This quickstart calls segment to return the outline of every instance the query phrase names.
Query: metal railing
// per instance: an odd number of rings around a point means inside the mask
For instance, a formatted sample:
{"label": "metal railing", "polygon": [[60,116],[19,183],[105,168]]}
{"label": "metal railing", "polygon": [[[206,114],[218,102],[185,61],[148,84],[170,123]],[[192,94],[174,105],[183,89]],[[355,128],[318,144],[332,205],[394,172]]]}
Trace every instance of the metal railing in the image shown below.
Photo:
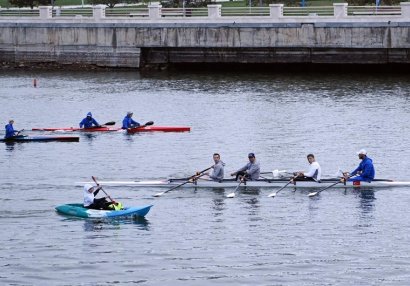
{"label": "metal railing", "polygon": [[39,17],[40,15],[39,9],[17,8],[1,8],[0,11],[0,17]]}
{"label": "metal railing", "polygon": [[401,7],[399,6],[348,6],[347,11],[348,15],[351,16],[364,16],[383,15],[401,15]]}
{"label": "metal railing", "polygon": [[221,12],[221,16],[268,16],[270,15],[270,11],[269,7],[222,7]]}
{"label": "metal railing", "polygon": [[284,7],[283,11],[283,15],[286,16],[333,16],[334,14],[334,7],[332,6],[318,6],[316,7]]}
{"label": "metal railing", "polygon": [[89,17],[93,17],[93,9],[91,8],[55,8],[57,9],[53,9],[53,14],[52,12],[53,17],[73,17],[78,16]]}
{"label": "metal railing", "polygon": [[161,8],[161,16],[164,17],[207,17],[208,15],[208,8]]}
{"label": "metal railing", "polygon": [[127,7],[126,7],[120,7],[116,8],[106,8],[105,11],[106,17],[149,17],[149,12],[148,8]]}

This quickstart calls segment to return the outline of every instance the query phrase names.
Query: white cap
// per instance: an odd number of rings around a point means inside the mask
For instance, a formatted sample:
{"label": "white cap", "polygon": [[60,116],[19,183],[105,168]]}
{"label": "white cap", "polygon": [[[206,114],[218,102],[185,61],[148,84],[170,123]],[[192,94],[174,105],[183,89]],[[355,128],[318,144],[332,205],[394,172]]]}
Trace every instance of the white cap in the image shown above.
{"label": "white cap", "polygon": [[357,154],[358,155],[362,154],[363,155],[367,155],[367,153],[365,149],[362,149],[358,151]]}

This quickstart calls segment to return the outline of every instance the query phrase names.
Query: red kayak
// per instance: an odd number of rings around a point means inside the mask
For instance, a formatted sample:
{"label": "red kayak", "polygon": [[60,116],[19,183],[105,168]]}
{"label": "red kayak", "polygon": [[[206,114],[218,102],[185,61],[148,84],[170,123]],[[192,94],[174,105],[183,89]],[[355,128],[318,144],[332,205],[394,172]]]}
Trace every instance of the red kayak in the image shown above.
{"label": "red kayak", "polygon": [[121,128],[101,127],[86,128],[72,127],[67,127],[65,128],[33,128],[32,131],[72,131],[91,132],[109,132],[122,130]]}
{"label": "red kayak", "polygon": [[[126,131],[130,134],[141,132],[189,132],[191,127],[171,126],[146,126],[144,127],[138,127],[129,129]],[[61,131],[68,132],[72,131],[87,132],[111,132],[123,130],[124,129],[112,127],[103,127],[87,128],[69,127],[67,128],[33,128],[32,131]]]}
{"label": "red kayak", "polygon": [[190,127],[178,126],[144,126],[146,127],[141,127],[129,128],[127,131],[128,134],[132,134],[140,132],[157,132],[155,131],[164,132],[188,132],[190,131]]}

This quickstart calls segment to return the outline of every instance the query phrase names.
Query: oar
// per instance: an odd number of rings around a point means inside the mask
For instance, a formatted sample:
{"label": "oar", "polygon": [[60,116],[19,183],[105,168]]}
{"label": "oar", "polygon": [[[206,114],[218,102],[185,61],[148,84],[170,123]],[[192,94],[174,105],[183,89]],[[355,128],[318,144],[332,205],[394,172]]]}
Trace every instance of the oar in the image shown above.
{"label": "oar", "polygon": [[276,192],[274,192],[268,195],[268,197],[272,197],[274,198],[280,191],[284,189],[291,183],[292,183],[295,178],[296,177],[292,177],[289,181],[288,183],[287,183]]}
{"label": "oar", "polygon": [[13,136],[20,136],[18,135],[26,129],[22,129],[16,132],[18,133],[17,134]]}
{"label": "oar", "polygon": [[329,187],[326,187],[316,192],[310,193],[307,195],[310,197],[316,196],[317,195],[323,191],[324,191],[338,184],[343,182],[344,183],[345,183],[347,179],[351,177],[352,176],[350,176],[346,178],[342,178],[337,182],[328,186]]}
{"label": "oar", "polygon": [[205,169],[188,178],[186,181],[170,189],[163,192],[158,193],[152,196],[157,197],[162,196],[162,195],[180,187],[192,181],[190,180],[195,178],[197,178],[196,179],[201,177],[205,175],[203,173],[211,169],[213,166],[210,167]]}
{"label": "oar", "polygon": [[235,196],[236,191],[237,191],[240,186],[245,180],[243,177],[240,181],[240,182],[235,189],[234,192],[231,193],[226,196],[228,198],[234,198]]}
{"label": "oar", "polygon": [[[116,204],[116,203],[105,191],[102,187],[100,189],[103,191],[105,195],[109,198],[112,203]],[[92,176],[93,181],[95,182],[98,187],[99,185],[99,184],[94,176]]]}

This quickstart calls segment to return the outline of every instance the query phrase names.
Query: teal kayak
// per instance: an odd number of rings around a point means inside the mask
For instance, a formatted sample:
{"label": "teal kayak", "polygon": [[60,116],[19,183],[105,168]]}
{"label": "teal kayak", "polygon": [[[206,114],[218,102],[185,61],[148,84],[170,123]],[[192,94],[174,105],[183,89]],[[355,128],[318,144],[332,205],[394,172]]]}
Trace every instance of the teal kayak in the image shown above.
{"label": "teal kayak", "polygon": [[70,215],[78,217],[87,218],[113,218],[118,217],[133,216],[144,217],[149,211],[152,205],[148,205],[135,207],[127,207],[121,210],[105,210],[89,209],[85,208],[82,204],[66,204],[55,207],[56,211],[63,214]]}

